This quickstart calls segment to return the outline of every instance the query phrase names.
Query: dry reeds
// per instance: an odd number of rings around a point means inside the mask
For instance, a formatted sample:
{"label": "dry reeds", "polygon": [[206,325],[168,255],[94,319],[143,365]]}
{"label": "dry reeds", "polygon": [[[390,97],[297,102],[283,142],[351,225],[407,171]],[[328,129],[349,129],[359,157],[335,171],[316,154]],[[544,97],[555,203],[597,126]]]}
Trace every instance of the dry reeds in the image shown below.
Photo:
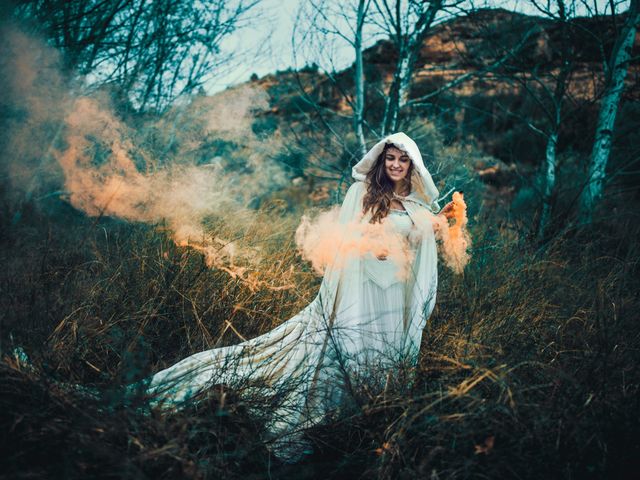
{"label": "dry reeds", "polygon": [[[541,250],[512,230],[482,226],[476,217],[473,257],[462,277],[441,269],[436,308],[425,329],[419,367],[411,382],[400,371],[389,377],[382,390],[369,387],[365,378],[353,388],[356,402],[328,425],[317,426],[306,432],[316,451],[299,466],[276,465],[262,442],[261,418],[250,413],[243,395],[218,385],[201,402],[172,415],[142,415],[134,409],[118,408],[119,387],[199,351],[263,334],[304,307],[316,293],[319,279],[294,255],[294,221],[274,214],[245,232],[247,244],[262,245],[256,288],[222,271],[209,269],[198,250],[178,247],[155,228],[102,219],[93,224],[69,211],[45,218],[33,211],[14,226],[4,211],[3,254],[7,267],[3,275],[3,360],[0,364],[0,427],[2,431],[2,477],[7,478],[269,478],[480,478],[622,478],[637,465],[640,449],[636,434],[640,427],[640,329],[636,319],[639,306],[637,227],[623,237],[616,234],[617,224],[560,237]],[[35,373],[15,364],[10,349],[22,344],[37,367]],[[104,392],[99,398],[60,383],[91,386]]]}

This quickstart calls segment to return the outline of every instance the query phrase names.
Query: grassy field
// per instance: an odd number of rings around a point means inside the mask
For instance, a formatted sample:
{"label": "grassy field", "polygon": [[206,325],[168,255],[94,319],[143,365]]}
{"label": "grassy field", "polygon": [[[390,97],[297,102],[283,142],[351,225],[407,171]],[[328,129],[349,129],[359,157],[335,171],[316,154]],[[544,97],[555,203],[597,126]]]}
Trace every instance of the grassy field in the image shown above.
{"label": "grassy field", "polygon": [[[298,256],[292,236],[300,217],[264,205],[242,239],[260,249],[256,270],[235,278],[225,271],[209,268],[199,250],[175,245],[161,225],[134,224],[110,218],[88,218],[61,201],[50,198],[45,205],[5,203],[2,209],[1,335],[0,390],[0,478],[429,478],[433,479],[474,478],[636,478],[640,465],[640,344],[638,270],[640,227],[624,212],[589,229],[568,231],[542,246],[532,241],[519,229],[486,211],[469,222],[474,243],[471,261],[462,277],[441,267],[437,304],[425,330],[416,382],[411,387],[398,380],[382,393],[359,390],[353,411],[332,423],[307,432],[316,452],[298,465],[283,465],[272,458],[261,439],[261,418],[248,412],[246,400],[236,392],[214,388],[204,401],[174,415],[143,415],[132,409],[118,408],[119,387],[196,352],[263,334],[304,307],[316,294],[320,280]],[[227,239],[239,233],[214,218],[209,227]],[[34,364],[34,370],[17,361],[14,348],[22,347]],[[101,396],[83,395],[73,383],[101,391]]]}

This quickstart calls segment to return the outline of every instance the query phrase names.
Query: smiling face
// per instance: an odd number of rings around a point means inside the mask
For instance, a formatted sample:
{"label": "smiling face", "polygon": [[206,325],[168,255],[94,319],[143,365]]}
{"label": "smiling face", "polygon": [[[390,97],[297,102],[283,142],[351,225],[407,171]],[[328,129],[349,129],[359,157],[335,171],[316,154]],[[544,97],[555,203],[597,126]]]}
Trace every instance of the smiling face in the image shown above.
{"label": "smiling face", "polygon": [[388,177],[394,184],[402,181],[406,178],[409,171],[410,171],[411,161],[407,153],[395,147],[391,146],[386,150],[385,157],[385,171]]}

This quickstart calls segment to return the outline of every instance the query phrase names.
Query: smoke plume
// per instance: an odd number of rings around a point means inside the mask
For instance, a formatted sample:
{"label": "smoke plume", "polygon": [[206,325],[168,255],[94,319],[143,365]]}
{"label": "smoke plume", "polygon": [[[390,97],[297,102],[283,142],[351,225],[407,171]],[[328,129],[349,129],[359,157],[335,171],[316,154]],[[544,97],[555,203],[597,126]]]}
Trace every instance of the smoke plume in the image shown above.
{"label": "smoke plume", "polygon": [[322,213],[314,219],[304,216],[296,232],[296,243],[302,257],[311,263],[315,271],[320,275],[324,274],[327,265],[337,269],[344,268],[349,259],[355,256],[362,258],[373,256],[392,263],[397,266],[396,276],[400,279],[406,279],[410,271],[410,267],[413,260],[413,253],[408,242],[403,236],[396,232],[385,223],[371,224],[367,222],[361,223],[356,220],[343,224],[338,221],[339,208],[335,207]]}
{"label": "smoke plume", "polygon": [[[387,222],[372,224],[367,222],[361,223],[356,220],[342,225],[338,219],[339,207],[335,207],[312,218],[304,216],[296,232],[296,243],[302,257],[311,263],[315,271],[320,275],[324,274],[326,267],[343,268],[348,259],[356,256],[362,258],[371,255],[384,258],[398,266],[397,274],[399,279],[407,279],[414,256],[409,242],[401,235],[389,228]],[[451,221],[440,215],[429,215],[428,218],[432,225],[439,243],[439,249],[445,264],[455,272],[461,274],[470,258],[468,251],[471,244],[470,236],[466,228],[467,223],[466,206],[462,194],[456,191],[453,196],[453,208]]]}
{"label": "smoke plume", "polygon": [[468,220],[466,212],[467,208],[462,193],[455,191],[452,197],[453,207],[452,218],[450,221],[442,216],[437,215],[432,217],[433,219],[436,236],[440,241],[440,251],[446,265],[456,273],[461,274],[470,259],[470,255],[468,251],[471,245],[471,239],[466,227]]}
{"label": "smoke plume", "polygon": [[[90,216],[110,216],[138,222],[163,225],[178,245],[195,248],[204,254],[208,265],[221,269],[257,288],[261,285],[254,272],[261,260],[258,249],[242,242],[243,231],[256,222],[256,213],[249,205],[290,181],[287,174],[273,159],[282,147],[280,137],[258,138],[251,129],[256,113],[269,107],[267,94],[262,90],[246,86],[231,88],[213,97],[201,96],[175,107],[161,117],[140,122],[133,128],[116,114],[105,93],[80,92],[77,79],[62,74],[58,52],[13,27],[4,26],[1,33],[2,47],[0,58],[1,84],[9,95],[1,101],[5,113],[2,134],[2,152],[3,166],[13,192],[20,192],[27,200],[36,190],[41,197],[60,195],[78,209]],[[206,227],[206,221],[214,217],[227,222],[222,238]]]}

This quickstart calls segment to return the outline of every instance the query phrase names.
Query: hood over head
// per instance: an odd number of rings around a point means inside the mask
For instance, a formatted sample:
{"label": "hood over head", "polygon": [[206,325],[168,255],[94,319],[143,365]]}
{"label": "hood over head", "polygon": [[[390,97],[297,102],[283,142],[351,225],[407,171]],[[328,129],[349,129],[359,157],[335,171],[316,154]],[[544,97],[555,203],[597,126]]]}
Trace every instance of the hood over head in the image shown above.
{"label": "hood over head", "polygon": [[384,149],[385,144],[392,144],[397,148],[406,152],[413,164],[414,170],[418,175],[418,179],[421,181],[424,192],[427,196],[430,203],[429,206],[432,210],[438,210],[439,206],[437,202],[439,196],[439,192],[435,185],[429,172],[424,164],[421,154],[415,142],[409,136],[402,132],[398,132],[387,136],[374,145],[356,165],[352,168],[352,175],[356,180],[365,182],[368,171],[375,165],[377,159]]}

